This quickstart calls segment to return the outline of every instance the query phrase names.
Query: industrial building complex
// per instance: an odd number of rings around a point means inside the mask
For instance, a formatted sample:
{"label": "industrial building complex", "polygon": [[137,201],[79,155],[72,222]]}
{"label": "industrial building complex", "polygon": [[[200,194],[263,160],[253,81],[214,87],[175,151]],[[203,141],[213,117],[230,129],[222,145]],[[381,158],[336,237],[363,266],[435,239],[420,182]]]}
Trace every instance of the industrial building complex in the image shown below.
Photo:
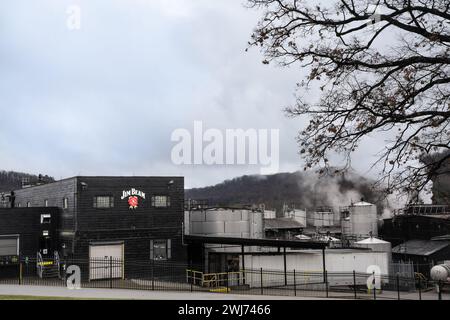
{"label": "industrial building complex", "polygon": [[[283,273],[287,286],[288,280],[287,273],[294,270],[319,274],[330,285],[347,285],[346,280],[331,274],[336,273],[368,273],[376,265],[382,275],[398,274],[414,278],[417,274],[430,279],[433,267],[447,264],[450,259],[449,221],[450,213],[448,206],[411,206],[389,219],[381,220],[374,205],[363,200],[338,208],[318,208],[312,211],[286,206],[277,212],[267,209],[262,205],[234,207],[214,207],[202,202],[184,199],[184,179],[180,177],[76,177],[55,182],[28,186],[3,195],[0,210],[0,278],[14,277],[18,264],[24,261],[35,264],[37,278],[61,277],[67,261],[85,261],[88,273],[83,276],[84,281],[94,281],[106,278],[105,273],[97,273],[98,269],[107,270],[113,260],[119,263],[106,275],[122,279],[136,279],[146,268],[151,268],[152,277],[163,277],[167,269],[163,263],[178,267],[170,269],[183,279],[188,271],[187,281],[194,278],[194,272],[205,274],[235,274],[234,278],[227,278],[227,285],[259,286],[262,279],[251,274],[239,275],[245,270],[267,270]],[[154,273],[155,262],[162,267]]]}

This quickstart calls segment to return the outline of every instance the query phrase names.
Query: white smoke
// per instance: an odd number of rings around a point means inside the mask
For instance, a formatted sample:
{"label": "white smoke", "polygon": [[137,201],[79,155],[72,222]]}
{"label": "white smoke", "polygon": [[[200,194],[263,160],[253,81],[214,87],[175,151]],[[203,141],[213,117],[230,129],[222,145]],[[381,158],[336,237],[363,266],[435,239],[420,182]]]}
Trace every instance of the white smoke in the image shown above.
{"label": "white smoke", "polygon": [[300,188],[307,191],[306,193],[313,196],[307,198],[303,197],[302,201],[304,202],[306,207],[313,208],[321,206],[325,206],[332,207],[336,213],[342,207],[349,206],[353,203],[361,201],[363,197],[358,188],[361,184],[355,181],[361,180],[361,177],[356,177],[351,173],[346,175],[346,179],[351,181],[355,184],[354,188],[348,190],[342,191],[339,182],[342,176],[329,176],[321,177],[315,173],[309,172],[301,175],[301,179],[299,180]]}

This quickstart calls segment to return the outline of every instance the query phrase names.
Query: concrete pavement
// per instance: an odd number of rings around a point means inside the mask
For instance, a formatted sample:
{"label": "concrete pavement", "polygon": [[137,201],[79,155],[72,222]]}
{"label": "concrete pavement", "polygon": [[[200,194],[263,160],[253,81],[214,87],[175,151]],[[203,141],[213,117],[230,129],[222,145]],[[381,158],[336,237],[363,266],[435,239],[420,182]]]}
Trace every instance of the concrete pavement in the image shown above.
{"label": "concrete pavement", "polygon": [[205,292],[180,292],[158,291],[131,290],[111,289],[97,289],[85,288],[78,290],[72,290],[62,287],[29,286],[21,285],[0,285],[0,295],[50,297],[58,297],[84,299],[115,299],[138,300],[322,300],[319,298],[309,298],[295,297],[273,296],[247,295],[213,293]]}

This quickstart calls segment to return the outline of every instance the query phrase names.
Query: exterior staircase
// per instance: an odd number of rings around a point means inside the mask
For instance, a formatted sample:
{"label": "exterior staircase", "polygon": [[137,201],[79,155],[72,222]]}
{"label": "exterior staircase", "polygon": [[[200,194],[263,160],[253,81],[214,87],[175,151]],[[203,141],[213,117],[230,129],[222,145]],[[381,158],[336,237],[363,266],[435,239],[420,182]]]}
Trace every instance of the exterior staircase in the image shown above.
{"label": "exterior staircase", "polygon": [[53,259],[44,259],[40,253],[37,254],[37,273],[39,277],[43,279],[56,278],[61,278],[60,267],[60,262],[59,255],[57,251],[55,251]]}

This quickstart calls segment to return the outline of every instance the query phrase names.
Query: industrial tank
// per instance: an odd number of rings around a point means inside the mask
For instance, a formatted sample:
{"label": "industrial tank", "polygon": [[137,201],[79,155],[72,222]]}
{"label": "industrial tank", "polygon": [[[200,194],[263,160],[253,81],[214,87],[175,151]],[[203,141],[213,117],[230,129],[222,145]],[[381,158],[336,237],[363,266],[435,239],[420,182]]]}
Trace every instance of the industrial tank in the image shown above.
{"label": "industrial tank", "polygon": [[450,282],[450,264],[441,264],[443,265],[438,265],[433,267],[430,272],[431,279],[435,281]]}
{"label": "industrial tank", "polygon": [[223,237],[249,238],[258,239],[263,238],[263,213],[258,211],[236,209],[216,208],[214,209],[196,210],[188,212],[185,217],[185,228],[189,230],[188,234],[195,235]]}
{"label": "industrial tank", "polygon": [[319,227],[330,227],[335,225],[334,222],[334,213],[332,208],[326,207],[322,207],[324,208],[317,208],[313,213],[309,214],[307,219],[308,221],[308,226]]}
{"label": "industrial tank", "polygon": [[378,236],[378,224],[377,209],[375,205],[370,203],[361,201],[357,203],[353,204],[347,208],[341,209],[341,218],[342,234],[345,236],[354,236],[357,238],[361,238],[371,236]]}
{"label": "industrial tank", "polygon": [[391,254],[392,252],[392,247],[391,243],[374,237],[372,237],[359,241],[354,244],[355,247],[360,248],[365,248],[370,249],[375,252],[387,252]]}
{"label": "industrial tank", "polygon": [[297,209],[293,209],[289,210],[286,210],[283,217],[292,219],[298,222],[303,226],[306,227],[307,225],[307,218],[306,211],[301,210]]}
{"label": "industrial tank", "polygon": [[263,211],[264,215],[264,219],[275,219],[276,217],[276,212],[271,210],[265,210]]}

